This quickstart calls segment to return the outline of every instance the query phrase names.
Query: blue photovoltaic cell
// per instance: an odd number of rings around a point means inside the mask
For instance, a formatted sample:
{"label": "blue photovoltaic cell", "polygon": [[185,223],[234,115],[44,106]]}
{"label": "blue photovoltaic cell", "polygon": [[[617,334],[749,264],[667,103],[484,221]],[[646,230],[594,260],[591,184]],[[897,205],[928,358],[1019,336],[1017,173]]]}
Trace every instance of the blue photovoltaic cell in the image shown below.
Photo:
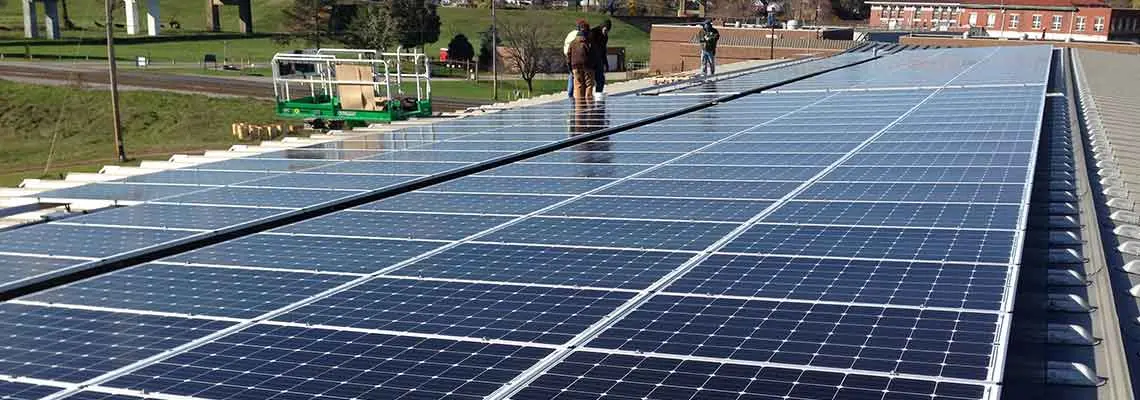
{"label": "blue photovoltaic cell", "polygon": [[155,204],[142,204],[111,210],[102,211],[66,220],[70,223],[122,225],[169,228],[208,229],[218,229],[267,217],[281,213],[281,210],[246,207],[221,207]]}
{"label": "blue photovoltaic cell", "polygon": [[385,151],[380,149],[321,149],[315,148],[304,147],[300,148],[292,148],[246,156],[246,158],[257,159],[284,159],[307,160],[348,160],[370,156],[374,156]]}
{"label": "blue photovoltaic cell", "polygon": [[549,177],[611,178],[620,178],[628,176],[646,169],[650,165],[635,165],[613,164],[599,160],[588,162],[561,164],[517,163],[499,167],[480,174],[486,176],[509,176],[532,177],[538,176]]}
{"label": "blue photovoltaic cell", "polygon": [[464,142],[455,141],[433,144],[430,149],[447,150],[484,150],[514,152],[518,152],[540,146],[546,143],[541,141],[521,142],[488,141],[484,142],[468,141]]}
{"label": "blue photovoltaic cell", "polygon": [[731,180],[754,180],[758,181],[771,180],[792,180],[805,181],[824,169],[820,167],[749,167],[727,166],[703,166],[669,165],[645,174],[644,177],[651,178],[682,179],[708,179]]}
{"label": "blue photovoltaic cell", "polygon": [[412,192],[357,207],[361,210],[440,212],[524,215],[568,199],[568,196],[472,194],[460,193],[437,193]]}
{"label": "blue photovoltaic cell", "polygon": [[577,194],[592,190],[615,181],[611,179],[589,178],[540,178],[500,177],[473,175],[432,186],[426,191],[459,192],[474,192],[520,194]]}
{"label": "blue photovoltaic cell", "polygon": [[14,382],[0,381],[0,399],[7,400],[37,400],[63,390],[61,388],[20,383]]}
{"label": "blue photovoltaic cell", "polygon": [[995,343],[998,319],[996,314],[841,305],[660,295],[654,297],[620,320],[587,345],[594,348],[717,358],[926,376],[986,380]]}
{"label": "blue photovoltaic cell", "polygon": [[997,183],[1022,183],[1026,181],[1027,165],[1017,168],[995,167],[839,167],[825,176],[823,181],[872,181],[895,182],[930,182]]}
{"label": "blue photovoltaic cell", "polygon": [[972,153],[950,154],[922,154],[918,153],[894,154],[887,154],[875,153],[871,154],[857,153],[844,163],[847,165],[888,166],[971,166],[975,167],[986,166],[1022,167],[1029,165],[1030,153]]}
{"label": "blue photovoltaic cell", "polygon": [[702,223],[593,219],[535,217],[527,219],[511,226],[478,239],[487,242],[547,244],[558,245],[592,246],[645,249],[681,250],[703,250],[737,226],[733,223]]}
{"label": "blue photovoltaic cell", "polygon": [[232,187],[225,187],[209,190],[204,190],[199,193],[162,199],[167,203],[231,205],[289,207],[296,209],[333,201],[338,198],[347,197],[357,193],[355,191],[333,190],[280,189]]}
{"label": "blue photovoltaic cell", "polygon": [[705,133],[694,133],[698,130],[687,132],[651,131],[649,132],[624,132],[612,137],[616,140],[632,142],[660,142],[664,141],[677,142],[711,142],[719,140],[739,130],[734,127],[711,127],[708,129],[700,129]]}
{"label": "blue photovoltaic cell", "polygon": [[277,229],[273,232],[284,233],[325,234],[365,237],[407,239],[442,240],[458,240],[516,218],[509,216],[491,216],[415,213],[371,212],[344,211],[308,220]]}
{"label": "blue photovoltaic cell", "polygon": [[691,258],[693,254],[658,251],[613,250],[585,248],[562,248],[468,243],[461,245],[403,267],[389,274],[414,277],[464,279],[476,280],[625,289],[642,289],[659,279]]}
{"label": "blue photovoltaic cell", "polygon": [[302,188],[311,189],[316,188],[339,189],[372,190],[410,181],[419,177],[407,175],[353,175],[318,173],[291,173],[279,175],[271,178],[242,183],[242,186],[289,188]]}
{"label": "blue photovoltaic cell", "polygon": [[422,333],[461,337],[499,339],[533,343],[560,344],[566,342],[626,302],[633,294],[628,292],[455,282],[422,281],[401,279],[377,278],[275,318],[280,321],[319,325]]}
{"label": "blue photovoltaic cell", "polygon": [[1006,205],[962,204],[942,204],[835,202],[805,202],[793,201],[783,205],[763,220],[769,222],[811,224],[884,226],[962,228],[1014,230],[1020,217],[1020,206],[1015,204]]}
{"label": "blue photovoltaic cell", "polygon": [[640,399],[663,400],[711,400],[728,399],[751,400],[809,399],[956,400],[978,400],[986,396],[986,387],[978,385],[808,370],[780,367],[747,365],[632,355],[608,354],[604,352],[575,351],[567,358],[551,368],[511,398],[518,400],[575,400],[598,399],[629,400]]}
{"label": "blue photovoltaic cell", "polygon": [[631,196],[675,197],[712,198],[751,200],[764,199],[778,199],[799,186],[802,182],[749,182],[727,181],[691,180],[650,180],[632,179],[615,185],[600,192],[601,195]]}
{"label": "blue photovoltaic cell", "polygon": [[[883,136],[886,140],[903,141],[961,140],[963,141],[986,140],[1001,141],[1026,139],[1029,133],[1033,132],[1033,126],[1026,127],[1019,131],[988,131],[981,127],[979,131],[969,131],[970,127],[943,127],[948,131],[934,131],[923,127],[909,126],[901,129],[908,129],[917,130],[913,132],[905,132],[895,131]],[[945,118],[947,116],[939,116]]]}
{"label": "blue photovoltaic cell", "polygon": [[598,149],[591,149],[584,146],[592,143],[577,146],[569,150],[558,151],[535,157],[527,160],[533,162],[556,163],[575,163],[590,162],[596,160],[606,160],[613,163],[626,164],[655,164],[667,161],[678,156],[680,153],[672,152],[613,152],[604,148]]}
{"label": "blue photovoltaic cell", "polygon": [[746,221],[773,203],[765,201],[733,200],[673,199],[611,197],[595,197],[591,196],[582,198],[547,212],[548,215],[625,218],[725,221]]}
{"label": "blue photovoltaic cell", "polygon": [[880,152],[889,154],[909,152],[950,153],[965,153],[969,152],[978,153],[1011,152],[1027,153],[1033,150],[1034,142],[1028,140],[1024,141],[948,141],[935,139],[928,141],[904,142],[892,142],[890,138],[884,136],[862,149],[859,153],[875,153]]}
{"label": "blue photovoltaic cell", "polygon": [[438,242],[297,236],[266,234],[256,234],[239,239],[225,242],[167,258],[163,261],[244,266],[313,271],[358,273],[365,274],[379,270],[442,246],[444,243]]}
{"label": "blue photovoltaic cell", "polygon": [[282,160],[264,159],[239,158],[222,161],[196,165],[190,169],[215,170],[261,171],[292,171],[308,169],[330,164],[336,162],[332,160]]}
{"label": "blue photovoltaic cell", "polygon": [[861,141],[845,141],[836,139],[824,142],[784,142],[780,143],[748,142],[735,142],[716,144],[703,150],[708,153],[721,152],[762,153],[780,153],[795,152],[818,153],[845,153],[856,148]]}
{"label": "blue photovoltaic cell", "polygon": [[478,400],[493,392],[549,353],[547,349],[483,343],[267,325],[255,325],[111,381],[107,385],[151,392],[215,399],[282,399],[341,398],[378,399],[445,398],[460,400]]}
{"label": "blue photovoltaic cell", "polygon": [[665,290],[670,292],[712,295],[724,295],[817,301],[848,302],[924,307],[942,307],[1000,311],[1007,284],[1008,269],[1001,266],[836,259],[804,258],[715,254],[682,276]]}
{"label": "blue photovoltaic cell", "polygon": [[768,154],[758,153],[696,153],[677,161],[677,164],[699,164],[762,166],[766,165],[777,166],[806,166],[810,165],[827,166],[840,158],[845,153],[827,153],[809,154],[787,153],[772,153]]}
{"label": "blue photovoltaic cell", "polygon": [[399,175],[429,175],[460,168],[469,164],[460,162],[454,163],[399,162],[359,161],[345,162],[313,169],[308,172],[342,173],[357,173]]}
{"label": "blue photovoltaic cell", "polygon": [[479,162],[511,154],[513,152],[495,151],[470,151],[402,150],[363,158],[362,160],[367,160],[412,161],[437,162],[444,161]]}
{"label": "blue photovoltaic cell", "polygon": [[38,257],[29,257],[9,255],[0,255],[0,264],[4,267],[0,269],[0,284],[13,282],[63,268],[72,265],[79,263],[79,261],[68,259],[62,259]]}
{"label": "blue photovoltaic cell", "polygon": [[9,375],[78,383],[130,364],[228,327],[230,323],[217,321],[34,306],[7,303],[0,305],[0,331],[4,332],[4,341],[0,349],[0,370]]}
{"label": "blue photovoltaic cell", "polygon": [[982,184],[960,183],[935,184],[931,183],[840,183],[818,182],[811,185],[796,198],[808,200],[840,200],[873,201],[954,202],[981,203],[1002,203],[1017,204],[1021,202],[1025,188],[1024,184]]}
{"label": "blue photovoltaic cell", "polygon": [[204,190],[212,187],[177,185],[133,184],[115,183],[91,183],[70,188],[47,191],[28,196],[33,197],[50,199],[54,198],[67,199],[87,199],[133,201],[147,201]]}
{"label": "blue photovoltaic cell", "polygon": [[596,142],[587,143],[568,148],[569,150],[586,151],[636,152],[641,151],[668,152],[677,152],[682,153],[691,151],[708,144],[705,142],[634,142],[612,141],[594,141]]}
{"label": "blue photovoltaic cell", "polygon": [[251,206],[261,206],[299,208],[307,207],[349,196],[356,192],[349,191],[282,189],[236,187],[223,187],[191,194],[164,199],[163,202],[178,203]]}
{"label": "blue photovoltaic cell", "polygon": [[246,270],[181,266],[162,264],[145,264],[35,294],[29,299],[45,302],[201,315],[242,318],[252,318],[301,300],[349,281],[352,277],[307,273]]}
{"label": "blue photovoltaic cell", "polygon": [[227,185],[267,177],[273,173],[261,172],[206,171],[178,169],[127,177],[123,179],[124,182],[181,184],[196,185]]}
{"label": "blue photovoltaic cell", "polygon": [[936,261],[981,262],[1006,264],[1010,262],[1014,241],[1014,232],[1008,231],[945,230],[941,229],[911,229],[807,226],[757,224],[726,245],[721,251],[728,252],[793,255]]}
{"label": "blue photovoltaic cell", "polygon": [[68,400],[146,400],[146,398],[132,396],[112,394],[90,391],[80,391],[65,398]]}
{"label": "blue photovoltaic cell", "polygon": [[138,229],[82,226],[47,223],[0,233],[0,251],[5,252],[84,257],[106,257],[158,244],[193,235],[195,232],[151,229]]}

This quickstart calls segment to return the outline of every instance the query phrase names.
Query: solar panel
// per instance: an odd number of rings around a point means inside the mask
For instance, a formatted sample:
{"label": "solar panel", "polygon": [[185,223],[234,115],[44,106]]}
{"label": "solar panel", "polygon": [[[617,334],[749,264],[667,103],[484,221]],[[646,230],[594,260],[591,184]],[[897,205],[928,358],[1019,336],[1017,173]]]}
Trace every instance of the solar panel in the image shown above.
{"label": "solar panel", "polygon": [[233,318],[253,318],[333,288],[352,279],[346,276],[305,272],[185,266],[176,264],[152,263],[99,276],[79,284],[64,286],[30,296],[27,300],[49,303],[77,304],[117,309],[127,309]]}
{"label": "solar panel", "polygon": [[816,371],[778,366],[737,364],[702,360],[688,360],[628,354],[610,354],[593,351],[575,351],[564,361],[553,367],[511,398],[521,400],[556,399],[637,399],[641,398],[706,400],[729,398],[767,400],[795,398],[808,399],[838,399],[885,398],[902,400],[937,399],[978,399],[984,397],[987,390],[983,385],[932,381],[903,377],[872,376],[845,371]]}
{"label": "solar panel", "polygon": [[308,235],[304,236],[269,234],[263,233],[217,244],[167,258],[170,262],[233,266],[249,266],[285,270],[318,271],[333,273],[350,273],[362,275],[376,271],[442,246],[447,243],[439,241],[422,241]]}
{"label": "solar panel", "polygon": [[[676,102],[644,97],[630,97],[625,101],[584,112],[565,103],[489,114],[476,120],[447,123],[433,127],[417,127],[357,137],[350,143],[341,143],[331,148],[354,146],[391,152],[409,148],[421,150],[501,150],[481,154],[489,158],[454,162],[437,162],[408,159],[400,162],[356,160],[352,158],[379,156],[377,152],[284,152],[274,155],[282,158],[238,158],[190,166],[175,173],[168,172],[134,179],[149,184],[103,183],[39,194],[42,199],[63,199],[74,198],[161,202],[169,212],[140,217],[129,211],[101,217],[101,223],[110,226],[132,226],[143,221],[150,227],[192,226],[210,231],[235,227],[267,219],[279,218],[285,213],[341,200],[365,190],[378,190],[409,182],[423,176],[451,171],[507,153],[534,148],[565,138],[561,132],[584,133],[616,124],[640,120],[685,106]],[[71,227],[50,226],[46,228],[20,230],[19,237],[4,241],[12,247],[21,247],[23,253],[38,255],[66,255],[98,257],[142,251],[150,246],[186,239],[193,235],[185,232],[174,233],[156,230],[153,237],[143,238],[133,231],[107,228],[97,233],[87,226],[70,233]],[[218,218],[216,223],[186,220],[197,208],[174,212],[174,206],[240,206],[279,210],[271,214],[250,211],[242,219],[236,209],[227,211],[232,218]],[[104,232],[113,237],[122,237],[113,245],[81,245],[73,243],[60,243],[58,239],[79,241]],[[535,126],[538,134],[495,136],[495,131],[509,131],[511,127]],[[585,172],[565,172],[571,175],[612,175],[623,173],[617,167]],[[42,277],[28,276],[0,284],[10,286],[31,282]],[[378,179],[359,175],[400,175],[400,179]],[[98,260],[77,260],[74,266],[94,266]],[[479,140],[479,133],[486,133],[493,140]],[[315,172],[329,173],[317,179],[310,175]],[[547,168],[560,168],[556,163]],[[0,251],[9,251],[1,244]]]}
{"label": "solar panel", "polygon": [[657,295],[587,344],[593,348],[738,360],[926,376],[986,380],[996,336],[998,316],[993,314],[818,303]]}
{"label": "solar panel", "polygon": [[384,399],[408,397],[476,399],[489,394],[551,351],[545,348],[391,335],[289,326],[256,325],[109,382],[110,386],[145,391],[215,399],[260,398],[371,398]]}
{"label": "solar panel", "polygon": [[631,292],[525,285],[486,284],[482,283],[379,278],[340,292],[309,305],[279,316],[274,320],[309,325],[342,327],[401,332],[412,332],[478,339],[493,339],[532,343],[555,344],[565,343],[634,296]]}
{"label": "solar panel", "polygon": [[87,257],[108,257],[134,249],[160,244],[175,239],[190,236],[195,232],[176,230],[150,229],[73,225],[66,224],[42,224],[0,233],[0,252],[37,255]]}
{"label": "solar panel", "polygon": [[1008,283],[1008,271],[1002,266],[932,262],[895,261],[723,254],[716,254],[703,261],[692,270],[674,281],[665,292],[711,296],[727,296],[841,303],[879,304],[915,307],[933,307],[990,310],[1000,309],[1004,298],[1004,289]]}
{"label": "solar panel", "polygon": [[0,304],[0,325],[5,333],[4,345],[0,352],[0,368],[6,375],[78,383],[162,352],[232,325],[231,323],[211,320],[119,313],[9,303]]}
{"label": "solar panel", "polygon": [[396,276],[505,282],[620,289],[644,289],[661,277],[693,257],[693,253],[673,251],[631,250],[613,250],[597,248],[562,248],[521,245],[509,245],[469,243],[460,245],[398,269],[390,274]]}
{"label": "solar panel", "polygon": [[8,400],[36,400],[58,392],[61,388],[23,383],[0,381],[0,392],[3,399]]}
{"label": "solar panel", "polygon": [[[921,71],[861,83],[916,84],[926,89],[820,91],[750,96],[549,155],[550,160],[516,163],[368,205],[301,222],[44,292],[29,315],[59,310],[207,322],[232,330],[151,360],[108,374],[99,371],[91,386],[68,390],[214,398],[670,398],[799,398],[982,399],[992,394],[1001,379],[1014,268],[1018,260],[1034,147],[1045,89],[1042,80],[1027,87],[947,87],[966,75],[987,86],[1006,75],[970,71],[1013,66],[1002,50],[972,49],[901,59]],[[934,117],[974,121],[953,127],[970,141],[920,136],[937,125]],[[751,123],[731,129],[702,129],[701,118]],[[873,117],[847,119],[852,104],[876,104]],[[653,152],[656,161],[617,163],[627,152]],[[495,117],[500,121],[526,121],[546,109]],[[569,173],[610,168],[613,177],[595,178]],[[672,134],[700,134],[704,141],[668,141]],[[974,99],[988,90],[1000,92],[983,106]],[[766,153],[786,164],[762,164]],[[940,152],[883,157],[891,152]],[[988,114],[991,108],[1009,114],[1001,119]],[[803,82],[826,85],[825,75]],[[97,297],[100,307],[78,305]],[[655,131],[664,141],[647,141]],[[632,113],[637,103],[621,106]]]}
{"label": "solar panel", "polygon": [[164,204],[142,204],[140,205],[99,212],[68,219],[67,222],[73,224],[136,226],[193,229],[217,229],[247,221],[263,218],[279,213],[277,210],[248,207],[226,207],[180,206]]}

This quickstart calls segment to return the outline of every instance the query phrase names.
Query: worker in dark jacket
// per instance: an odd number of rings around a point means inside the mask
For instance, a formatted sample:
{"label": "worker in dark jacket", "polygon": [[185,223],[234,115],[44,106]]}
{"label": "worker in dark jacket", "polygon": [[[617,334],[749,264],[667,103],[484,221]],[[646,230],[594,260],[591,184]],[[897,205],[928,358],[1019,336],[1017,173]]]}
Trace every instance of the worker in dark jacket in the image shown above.
{"label": "worker in dark jacket", "polygon": [[569,46],[568,55],[568,64],[570,65],[574,88],[574,97],[577,102],[583,102],[593,99],[594,83],[594,66],[591,62],[589,45],[587,41],[587,31],[580,31],[577,39]]}
{"label": "worker in dark jacket", "polygon": [[595,90],[596,93],[602,93],[606,82],[605,75],[608,65],[607,57],[608,43],[608,34],[613,24],[608,18],[599,25],[591,29],[588,34],[587,39],[590,50],[590,56],[591,62],[594,66]]}
{"label": "worker in dark jacket", "polygon": [[699,41],[701,45],[701,71],[702,75],[709,76],[715,74],[715,69],[716,63],[715,58],[717,43],[720,37],[719,32],[713,25],[711,21],[706,21],[700,34]]}

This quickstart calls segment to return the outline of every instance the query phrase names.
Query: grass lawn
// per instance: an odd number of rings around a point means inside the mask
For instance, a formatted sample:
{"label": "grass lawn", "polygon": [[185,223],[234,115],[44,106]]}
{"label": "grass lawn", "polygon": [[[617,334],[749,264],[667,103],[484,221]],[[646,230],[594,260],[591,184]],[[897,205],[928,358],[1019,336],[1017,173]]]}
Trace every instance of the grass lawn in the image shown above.
{"label": "grass lawn", "polygon": [[[52,151],[53,138],[56,142],[49,176],[62,171],[79,171],[114,162],[114,149],[110,115],[109,94],[105,91],[89,91],[72,88],[22,84],[0,81],[0,144],[0,184],[11,186],[23,178],[40,177]],[[247,99],[223,99],[200,96],[155,92],[131,91],[122,93],[121,101],[124,120],[124,139],[128,155],[134,158],[165,158],[174,153],[226,148],[238,141],[231,135],[230,124],[236,122],[265,123],[275,121],[271,103]]]}
{"label": "grass lawn", "polygon": [[[131,61],[138,56],[150,56],[155,63],[199,63],[205,53],[225,55],[232,60],[249,60],[264,64],[277,52],[307,46],[299,41],[285,46],[266,38],[254,39],[192,41],[169,43],[135,44],[117,46],[117,56]],[[442,21],[440,41],[426,46],[427,53],[435,57],[440,47],[445,47],[453,36],[460,33],[467,35],[475,48],[479,48],[479,32],[489,29],[490,23],[489,10],[479,9],[441,7],[439,11]],[[571,29],[577,19],[586,19],[592,24],[600,23],[605,17],[595,13],[559,11],[502,10],[498,14],[499,20],[505,22],[521,19],[539,19],[550,26],[553,34],[551,47],[560,47],[563,35]],[[162,19],[165,24],[172,17],[182,23],[182,33],[197,33],[205,29],[204,11],[201,2],[182,0],[162,0]],[[101,1],[71,0],[69,4],[71,19],[83,30],[63,32],[64,37],[99,37],[103,33],[94,23],[102,19]],[[648,34],[614,18],[610,45],[626,47],[628,60],[648,61]],[[261,32],[282,31],[283,17],[281,8],[292,0],[254,0],[254,28]],[[58,46],[36,46],[31,48],[34,56],[50,58],[59,56],[78,57],[105,57],[105,49],[101,46],[62,45]],[[22,13],[19,1],[9,1],[0,11],[0,38],[15,39],[22,38]],[[231,32],[237,29],[236,8],[223,7],[223,29]],[[24,46],[0,47],[0,53],[15,56],[24,54]],[[166,30],[167,34],[180,31]]]}

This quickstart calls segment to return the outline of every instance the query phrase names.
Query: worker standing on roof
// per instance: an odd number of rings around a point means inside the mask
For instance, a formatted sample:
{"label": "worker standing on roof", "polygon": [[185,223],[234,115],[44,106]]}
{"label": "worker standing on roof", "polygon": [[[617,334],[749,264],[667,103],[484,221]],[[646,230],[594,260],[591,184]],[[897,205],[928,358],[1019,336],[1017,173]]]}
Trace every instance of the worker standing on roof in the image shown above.
{"label": "worker standing on roof", "polygon": [[[569,59],[571,46],[578,38],[581,32],[589,30],[589,25],[585,20],[579,19],[576,23],[575,29],[568,33],[564,40],[563,51],[564,55]],[[568,97],[574,98],[574,85],[573,74],[571,73],[568,78],[567,89]],[[572,71],[571,70],[568,66],[568,71]]]}
{"label": "worker standing on roof", "polygon": [[716,64],[715,57],[717,44],[720,38],[719,31],[713,25],[711,21],[706,21],[703,25],[702,31],[700,35],[699,40],[701,47],[701,73],[705,76],[710,76],[715,74],[715,68]]}
{"label": "worker standing on roof", "polygon": [[608,68],[607,56],[608,46],[608,36],[612,23],[610,19],[606,19],[599,25],[589,30],[587,37],[589,47],[591,63],[594,65],[595,97],[601,97],[603,92],[606,81],[605,73]]}
{"label": "worker standing on roof", "polygon": [[570,65],[573,82],[574,91],[573,95],[576,102],[580,104],[592,100],[594,88],[594,66],[591,62],[589,45],[587,41],[587,31],[580,31],[577,39],[570,45],[568,53],[568,61]]}

